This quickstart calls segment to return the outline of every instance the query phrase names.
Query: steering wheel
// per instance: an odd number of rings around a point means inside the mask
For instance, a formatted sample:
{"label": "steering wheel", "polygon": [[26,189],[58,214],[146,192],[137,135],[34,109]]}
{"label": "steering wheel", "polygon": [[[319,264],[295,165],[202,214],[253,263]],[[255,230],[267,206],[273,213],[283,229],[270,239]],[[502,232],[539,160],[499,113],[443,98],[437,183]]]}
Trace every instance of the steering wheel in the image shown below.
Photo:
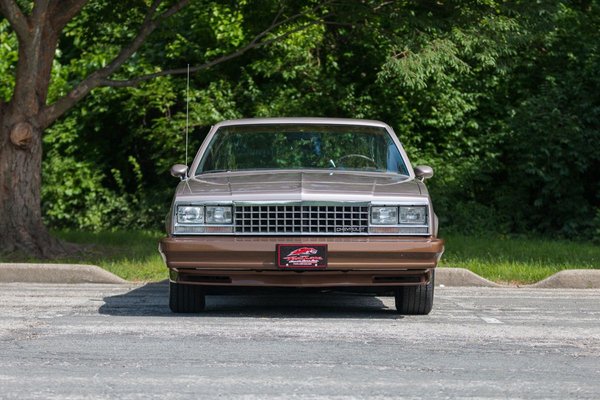
{"label": "steering wheel", "polygon": [[343,161],[344,159],[353,158],[359,158],[367,161],[372,164],[373,167],[377,168],[377,165],[374,159],[365,155],[359,154],[348,154],[343,156],[338,159],[338,164],[340,165],[344,165]]}

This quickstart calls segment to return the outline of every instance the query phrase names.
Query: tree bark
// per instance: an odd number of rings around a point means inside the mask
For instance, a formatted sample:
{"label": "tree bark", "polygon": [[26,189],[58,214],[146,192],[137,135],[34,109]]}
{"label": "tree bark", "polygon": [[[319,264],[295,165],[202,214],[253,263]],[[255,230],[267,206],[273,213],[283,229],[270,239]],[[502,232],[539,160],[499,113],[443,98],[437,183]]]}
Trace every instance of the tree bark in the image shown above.
{"label": "tree bark", "polygon": [[[0,252],[4,254],[19,253],[33,257],[51,258],[64,254],[65,248],[59,241],[51,237],[42,221],[41,208],[41,170],[42,148],[41,131],[32,126],[30,137],[25,145],[16,144],[11,141],[11,130],[20,123],[16,122],[19,118],[6,112],[6,106],[0,112]],[[20,121],[22,129],[27,122]]]}
{"label": "tree bark", "polygon": [[42,127],[40,123],[40,113],[46,102],[51,72],[51,68],[58,42],[58,34],[51,24],[52,19],[49,13],[50,2],[46,0],[37,0],[30,16],[24,16],[17,5],[10,0],[0,0],[1,9],[18,27],[19,52],[13,96],[9,102],[0,104],[0,254],[22,253],[28,256],[49,258],[64,254],[66,247],[59,241],[51,237],[42,220],[41,195]]}

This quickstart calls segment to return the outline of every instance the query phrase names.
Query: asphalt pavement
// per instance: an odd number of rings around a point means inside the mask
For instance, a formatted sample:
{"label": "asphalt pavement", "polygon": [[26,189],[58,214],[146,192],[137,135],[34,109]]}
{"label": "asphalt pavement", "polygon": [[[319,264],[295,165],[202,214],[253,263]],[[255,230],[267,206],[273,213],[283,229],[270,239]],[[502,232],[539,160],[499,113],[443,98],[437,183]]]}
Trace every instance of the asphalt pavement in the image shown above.
{"label": "asphalt pavement", "polygon": [[435,310],[428,316],[398,316],[394,311],[392,298],[329,294],[260,296],[208,297],[208,311],[196,316],[172,315],[167,306],[168,287],[164,282],[144,285],[0,283],[0,399],[160,398],[241,399],[334,399],[445,398],[599,399],[600,388],[600,290],[588,289],[478,288],[436,288]]}

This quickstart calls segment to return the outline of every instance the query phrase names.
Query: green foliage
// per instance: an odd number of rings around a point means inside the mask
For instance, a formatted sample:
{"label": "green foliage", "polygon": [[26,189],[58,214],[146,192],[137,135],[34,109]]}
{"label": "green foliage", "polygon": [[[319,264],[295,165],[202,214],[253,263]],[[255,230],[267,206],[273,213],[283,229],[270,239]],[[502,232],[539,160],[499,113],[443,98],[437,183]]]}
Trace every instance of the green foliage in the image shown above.
{"label": "green foliage", "polygon": [[112,178],[120,190],[111,190],[103,184],[106,178],[96,167],[93,162],[80,162],[70,157],[59,157],[53,158],[51,153],[46,158],[43,171],[44,184],[42,191],[45,220],[49,225],[58,228],[74,228],[92,231],[113,230],[122,227],[141,228],[149,226],[159,226],[164,215],[161,204],[141,187],[142,178],[139,164],[131,157],[132,171],[139,176],[140,186],[136,192],[132,193],[127,192],[119,170],[112,169]]}
{"label": "green foliage", "polygon": [[[528,215],[523,212],[520,218],[525,226],[535,226],[538,231],[548,233],[557,232],[568,237],[589,232],[600,200],[600,152],[594,144],[600,142],[600,131],[598,123],[600,119],[600,53],[597,45],[600,41],[600,8],[596,2],[592,2],[589,8],[569,7],[562,3],[550,18],[554,27],[552,31],[539,35],[536,49],[532,49],[526,76],[521,72],[515,76],[517,83],[527,88],[527,92],[516,102],[510,122],[512,130],[511,140],[505,144],[506,162],[514,166],[516,174],[504,179],[507,184],[499,186],[504,192],[504,200],[508,207],[514,207],[517,201],[522,201],[533,207]],[[520,195],[514,191],[517,183],[523,190]]]}
{"label": "green foliage", "polygon": [[598,52],[599,10],[597,3],[539,2],[530,5],[487,2],[476,7],[466,7],[455,16],[458,21],[467,13],[470,21],[447,28],[442,24],[427,24],[427,31],[400,51],[396,47],[379,75],[379,79],[404,89],[409,102],[414,105],[418,116],[413,119],[417,138],[404,138],[411,152],[436,168],[436,176],[430,185],[442,223],[464,232],[473,232],[494,230],[502,232],[537,232],[570,237],[590,235],[594,211],[600,202],[600,189],[598,173],[598,148],[589,144],[599,142]]}
{"label": "green foliage", "polygon": [[[266,116],[323,116],[380,119],[393,126],[414,163],[433,165],[437,175],[428,183],[443,228],[475,234],[488,231],[538,233],[557,236],[598,238],[600,226],[600,127],[600,6],[598,0],[542,0],[534,2],[489,0],[417,1],[388,2],[368,1],[325,4],[310,11],[306,17],[281,26],[264,37],[269,40],[287,32],[280,40],[192,76],[190,93],[191,157],[195,152],[211,124],[223,119]],[[49,130],[45,138],[44,179],[44,208],[47,221],[51,226],[96,229],[136,226],[159,228],[176,182],[167,174],[169,166],[185,159],[184,145],[186,81],[184,75],[156,79],[131,89],[98,89]],[[241,48],[277,18],[289,17],[316,5],[317,1],[195,1],[164,24],[113,78],[125,79],[166,69],[198,65]],[[49,101],[56,99],[92,71],[105,65],[137,31],[148,1],[117,2],[93,0],[65,30],[54,65]],[[0,19],[0,99],[8,99],[13,88],[17,50],[16,38],[5,20]]]}
{"label": "green foliage", "polygon": [[7,101],[11,98],[14,85],[14,80],[17,58],[18,60],[18,49],[16,36],[9,26],[8,21],[0,19],[0,101]]}

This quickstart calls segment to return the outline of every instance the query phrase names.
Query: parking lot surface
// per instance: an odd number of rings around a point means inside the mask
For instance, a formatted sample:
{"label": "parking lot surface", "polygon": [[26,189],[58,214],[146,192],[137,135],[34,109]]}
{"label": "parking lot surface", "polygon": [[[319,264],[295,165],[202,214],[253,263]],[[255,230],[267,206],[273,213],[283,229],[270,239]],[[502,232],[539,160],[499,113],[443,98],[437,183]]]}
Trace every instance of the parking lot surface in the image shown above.
{"label": "parking lot surface", "polygon": [[600,398],[600,290],[575,290],[507,288],[436,288],[434,311],[428,316],[401,316],[394,313],[393,298],[326,294],[301,294],[262,296],[208,297],[206,313],[192,316],[172,315],[167,306],[168,286],[162,282],[143,285],[50,285],[46,284],[0,284],[0,399],[161,398],[246,399],[475,398],[520,398],[531,399]]}

